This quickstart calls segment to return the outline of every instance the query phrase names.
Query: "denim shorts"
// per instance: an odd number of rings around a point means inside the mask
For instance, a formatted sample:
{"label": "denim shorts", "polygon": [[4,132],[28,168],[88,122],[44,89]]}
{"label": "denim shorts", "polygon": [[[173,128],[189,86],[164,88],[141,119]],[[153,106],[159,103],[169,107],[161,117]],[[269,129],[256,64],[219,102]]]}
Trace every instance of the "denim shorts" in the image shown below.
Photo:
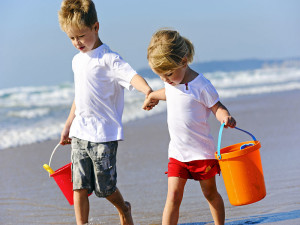
{"label": "denim shorts", "polygon": [[84,189],[88,189],[88,194],[95,192],[96,196],[101,197],[106,197],[110,195],[116,191],[117,174],[116,169],[116,155],[117,151],[118,143],[117,141],[106,142],[100,143],[96,143],[76,138],[72,138],[72,152],[71,156],[72,166],[72,172],[73,190]]}

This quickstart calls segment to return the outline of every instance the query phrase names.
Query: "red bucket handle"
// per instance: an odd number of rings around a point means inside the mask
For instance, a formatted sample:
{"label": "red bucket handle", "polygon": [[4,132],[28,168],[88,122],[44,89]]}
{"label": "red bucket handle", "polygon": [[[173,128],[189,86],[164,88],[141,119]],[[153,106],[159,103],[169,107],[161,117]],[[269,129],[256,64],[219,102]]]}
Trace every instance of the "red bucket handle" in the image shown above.
{"label": "red bucket handle", "polygon": [[[222,157],[221,156],[220,150],[221,146],[221,142],[222,134],[225,124],[226,123],[222,123],[220,128],[218,140],[218,145],[217,150],[218,154],[217,155],[219,160],[221,160]],[[254,135],[249,132],[244,130],[237,127],[234,128],[236,129],[246,133],[251,136],[254,141],[256,141],[256,139]]]}

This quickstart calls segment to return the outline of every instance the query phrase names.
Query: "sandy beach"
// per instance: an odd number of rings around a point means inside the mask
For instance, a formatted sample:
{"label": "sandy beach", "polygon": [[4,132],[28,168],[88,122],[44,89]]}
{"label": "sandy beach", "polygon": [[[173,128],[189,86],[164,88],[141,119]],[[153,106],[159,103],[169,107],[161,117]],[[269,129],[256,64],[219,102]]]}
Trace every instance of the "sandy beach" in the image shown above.
{"label": "sandy beach", "polygon": [[[254,204],[243,206],[233,206],[229,203],[222,176],[217,177],[218,188],[224,200],[226,211],[226,224],[252,224],[291,225],[300,224],[300,164],[298,159],[299,149],[299,140],[300,90],[279,93],[242,97],[223,101],[237,121],[237,126],[251,132],[260,141],[262,146],[260,150],[267,192],[267,196],[262,200]],[[19,147],[0,150],[0,166],[1,170],[0,183],[0,224],[75,224],[73,207],[69,205],[54,181],[42,167],[43,163],[48,163],[50,155],[59,140],[54,140]],[[118,186],[125,199],[132,203],[132,212],[135,224],[160,224],[167,191],[167,177],[164,172],[167,168],[167,151],[169,139],[165,112],[158,115],[124,124],[125,140],[119,143],[117,168],[118,172]],[[179,224],[213,224],[207,203],[202,194],[199,183],[191,180],[187,184],[181,208]],[[90,224],[119,224],[117,210],[104,199],[99,199],[93,194],[90,198]],[[252,139],[247,135],[234,129],[228,129],[223,132],[222,147]],[[70,162],[70,146],[58,148],[54,156],[52,166],[54,170]],[[220,125],[212,115],[210,122],[216,144]]]}

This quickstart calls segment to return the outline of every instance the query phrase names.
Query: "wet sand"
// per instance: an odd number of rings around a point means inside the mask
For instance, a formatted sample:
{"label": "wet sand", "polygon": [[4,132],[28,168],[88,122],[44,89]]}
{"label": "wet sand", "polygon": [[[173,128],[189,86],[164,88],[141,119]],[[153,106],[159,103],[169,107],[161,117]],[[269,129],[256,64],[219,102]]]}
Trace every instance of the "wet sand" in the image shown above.
{"label": "wet sand", "polygon": [[[262,147],[260,151],[267,191],[267,196],[262,200],[254,204],[243,206],[233,206],[229,203],[222,176],[217,177],[218,188],[225,202],[227,224],[245,224],[249,223],[279,225],[300,224],[300,191],[299,139],[300,91],[287,92],[247,97],[223,101],[237,121],[239,127],[253,133],[261,143]],[[50,155],[59,140],[55,140],[13,148],[0,150],[0,166],[1,170],[0,183],[0,224],[75,224],[73,207],[69,205],[54,181],[42,167],[43,163],[48,163]],[[167,191],[167,177],[164,173],[167,168],[167,151],[169,139],[166,120],[166,112],[158,115],[128,123],[124,125],[125,141],[119,142],[117,167],[118,171],[118,186],[125,199],[131,202],[133,218],[136,224],[160,224]],[[213,224],[207,203],[203,196],[198,182],[189,181],[186,186],[185,192],[181,208],[179,223],[204,224]],[[119,224],[117,211],[107,200],[98,198],[93,194],[90,198],[90,224]],[[233,129],[223,131],[222,143],[223,147],[239,142],[251,140],[250,136]],[[70,162],[70,146],[59,148],[53,158],[52,168],[56,169]],[[212,115],[210,122],[216,144],[220,125]]]}

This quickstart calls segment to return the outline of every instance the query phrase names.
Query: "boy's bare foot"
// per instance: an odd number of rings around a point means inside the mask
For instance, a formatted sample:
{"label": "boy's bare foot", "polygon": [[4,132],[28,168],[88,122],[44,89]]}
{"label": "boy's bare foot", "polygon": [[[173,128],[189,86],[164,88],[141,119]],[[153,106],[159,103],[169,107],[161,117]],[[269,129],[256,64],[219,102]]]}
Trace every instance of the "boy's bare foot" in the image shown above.
{"label": "boy's bare foot", "polygon": [[129,202],[125,201],[124,200],[118,188],[116,191],[109,196],[106,197],[106,199],[110,201],[117,209],[118,210],[120,219],[121,225],[134,225],[131,213],[131,206]]}
{"label": "boy's bare foot", "polygon": [[119,212],[120,217],[121,225],[134,225],[131,213],[131,204],[129,202],[125,201],[125,205],[127,206],[127,210],[125,211],[124,209],[123,214]]}

